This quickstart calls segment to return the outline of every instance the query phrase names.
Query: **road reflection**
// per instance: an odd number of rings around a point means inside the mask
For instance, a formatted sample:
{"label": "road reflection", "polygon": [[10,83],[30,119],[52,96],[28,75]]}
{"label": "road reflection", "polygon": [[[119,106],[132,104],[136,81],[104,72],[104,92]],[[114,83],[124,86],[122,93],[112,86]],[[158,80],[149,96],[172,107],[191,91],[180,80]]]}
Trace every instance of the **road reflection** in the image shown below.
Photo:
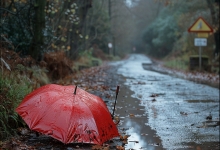
{"label": "road reflection", "polygon": [[[126,133],[131,135],[128,141],[137,141],[140,143],[128,142],[126,149],[127,148],[135,148],[133,149],[144,148],[158,150],[163,148],[170,149],[179,149],[188,147],[195,148],[199,146],[206,147],[215,146],[219,141],[219,90],[208,86],[166,75],[143,69],[142,64],[145,63],[150,64],[149,59],[143,55],[131,55],[128,59],[116,64],[120,66],[117,73],[122,76],[123,81],[121,81],[122,86],[119,95],[117,106],[122,109],[117,109],[118,116],[119,115],[126,118],[123,119],[123,125],[129,128]],[[212,115],[212,120],[207,123],[207,116]],[[147,136],[142,136],[142,133],[147,133]],[[156,95],[156,97],[152,97],[152,95]],[[147,116],[143,116],[144,113]]]}
{"label": "road reflection", "polygon": [[121,122],[119,128],[125,128],[123,129],[126,133],[126,135],[130,135],[127,141],[129,142],[125,145],[126,150],[133,149],[138,149],[157,150],[163,150],[160,138],[156,135],[156,131],[155,130],[150,128],[147,124],[148,123],[148,119],[146,111],[143,106],[140,105],[140,100],[131,97],[132,93],[127,87],[121,86],[119,96],[117,104],[116,114],[121,120]]}
{"label": "road reflection", "polygon": [[128,144],[124,147],[127,149],[142,149],[155,150],[155,147],[152,145],[155,143],[150,143],[146,142],[149,141],[149,137],[147,140],[146,136],[148,136],[148,134],[142,133],[139,132],[142,131],[141,127],[138,123],[133,121],[129,119],[126,119],[125,124],[125,126],[130,127],[128,126],[132,127],[128,129],[127,132],[127,133],[131,135],[128,139]]}

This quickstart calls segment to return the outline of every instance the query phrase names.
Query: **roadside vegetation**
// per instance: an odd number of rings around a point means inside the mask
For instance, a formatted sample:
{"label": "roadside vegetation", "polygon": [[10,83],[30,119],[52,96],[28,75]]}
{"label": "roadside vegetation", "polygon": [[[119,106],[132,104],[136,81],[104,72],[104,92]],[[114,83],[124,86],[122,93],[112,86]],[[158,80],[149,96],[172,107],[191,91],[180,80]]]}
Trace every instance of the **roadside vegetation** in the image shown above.
{"label": "roadside vegetation", "polygon": [[[189,33],[188,30],[193,23],[198,19],[196,18],[202,17],[206,20],[213,29],[213,33],[208,33],[208,37],[202,37],[207,39],[207,46],[202,47],[202,55],[208,58],[207,68],[203,69],[204,72],[215,73],[219,74],[219,22],[219,5],[219,1],[205,0],[207,1],[200,1],[196,0],[192,1],[174,1],[166,1],[164,6],[158,2],[158,9],[157,15],[149,25],[145,27],[145,29],[142,34],[142,38],[144,42],[139,43],[138,47],[140,51],[144,51],[146,54],[164,61],[164,65],[171,68],[176,69],[187,71],[200,71],[198,70],[190,70],[190,56],[197,56],[199,59],[199,47],[194,45],[194,38],[198,38],[198,33]],[[141,6],[145,6],[143,1]]]}
{"label": "roadside vegetation", "polygon": [[[28,93],[41,86],[50,83],[63,83],[62,80],[68,75],[75,75],[84,69],[101,65],[107,61],[118,60],[124,57],[131,52],[138,53],[143,53],[151,57],[164,62],[165,66],[185,71],[189,71],[189,56],[194,55],[198,55],[198,48],[193,45],[193,39],[197,36],[186,31],[196,19],[201,16],[209,22],[215,31],[207,37],[208,46],[203,48],[203,55],[209,56],[209,65],[211,73],[219,73],[219,37],[215,37],[219,34],[219,2],[214,0],[207,0],[203,1],[199,0],[188,1],[164,0],[145,0],[135,1],[130,5],[124,0],[111,0],[107,1],[93,0],[74,0],[70,1],[56,0],[41,0],[37,1],[17,0],[1,0],[0,5],[0,71],[0,140],[4,140],[10,136],[15,134],[18,127],[24,125],[14,110],[24,97]],[[112,47],[108,46],[112,43]]]}
{"label": "roadside vegetation", "polygon": [[28,80],[25,76],[21,76],[13,72],[9,74],[5,75],[1,74],[0,77],[0,125],[0,139],[8,138],[11,134],[15,134],[19,126],[22,126],[22,121],[16,112],[14,111],[25,95],[31,92],[32,88],[29,81]]}

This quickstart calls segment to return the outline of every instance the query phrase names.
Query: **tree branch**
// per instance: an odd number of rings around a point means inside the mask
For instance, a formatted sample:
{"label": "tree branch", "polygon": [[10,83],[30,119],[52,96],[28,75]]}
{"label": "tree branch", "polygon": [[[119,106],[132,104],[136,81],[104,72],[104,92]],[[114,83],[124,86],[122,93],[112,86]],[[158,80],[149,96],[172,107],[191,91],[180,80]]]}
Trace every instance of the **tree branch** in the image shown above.
{"label": "tree branch", "polygon": [[17,13],[15,13],[9,10],[2,7],[0,7],[0,10],[6,11],[11,14],[13,15],[17,15]]}

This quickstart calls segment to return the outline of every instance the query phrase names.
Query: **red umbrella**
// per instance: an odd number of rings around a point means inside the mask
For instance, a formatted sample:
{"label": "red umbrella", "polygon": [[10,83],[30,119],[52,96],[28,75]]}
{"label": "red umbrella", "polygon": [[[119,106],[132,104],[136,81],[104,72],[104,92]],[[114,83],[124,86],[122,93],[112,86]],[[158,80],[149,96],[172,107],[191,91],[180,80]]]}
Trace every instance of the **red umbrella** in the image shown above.
{"label": "red umbrella", "polygon": [[21,103],[16,109],[16,111],[23,119],[27,124],[31,130],[34,130],[50,136],[64,143],[83,143],[102,144],[110,139],[119,135],[117,128],[111,117],[110,113],[106,105],[100,97],[98,97],[72,85],[68,86],[64,86],[53,84],[49,84],[35,90],[25,97]]}

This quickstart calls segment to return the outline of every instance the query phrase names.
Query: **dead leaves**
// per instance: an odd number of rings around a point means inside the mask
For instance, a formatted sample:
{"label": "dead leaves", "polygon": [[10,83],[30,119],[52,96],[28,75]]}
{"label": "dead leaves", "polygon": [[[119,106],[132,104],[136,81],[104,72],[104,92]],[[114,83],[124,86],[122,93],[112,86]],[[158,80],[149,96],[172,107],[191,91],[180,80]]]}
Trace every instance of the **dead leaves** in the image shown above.
{"label": "dead leaves", "polygon": [[156,101],[155,97],[153,100],[152,98],[152,102],[155,102]]}
{"label": "dead leaves", "polygon": [[30,132],[31,131],[26,128],[18,128],[18,132],[22,135],[26,135],[30,133]]}
{"label": "dead leaves", "polygon": [[[104,82],[112,80],[107,77],[107,75],[106,70],[110,67],[106,66],[97,66],[99,67],[94,67],[86,69],[83,70],[73,75],[66,76],[65,78],[57,82],[60,84],[66,85],[73,84],[78,86],[82,88],[87,91],[97,91],[104,92],[109,90],[111,88],[105,84],[104,83]],[[108,98],[112,97],[111,96],[110,94],[106,93],[105,97]]]}
{"label": "dead leaves", "polygon": [[130,117],[135,117],[135,115],[133,114],[129,114]]}
{"label": "dead leaves", "polygon": [[122,144],[127,144],[128,143],[128,139],[129,135],[123,135],[125,136],[120,135],[120,140],[124,143]]}
{"label": "dead leaves", "polygon": [[100,145],[94,145],[93,147],[92,145],[92,150],[109,150],[109,145],[102,146]]}
{"label": "dead leaves", "polygon": [[137,83],[133,83],[133,85],[145,85],[146,83],[142,81],[138,81]]}
{"label": "dead leaves", "polygon": [[126,149],[122,146],[116,146],[116,150],[124,150]]}
{"label": "dead leaves", "polygon": [[158,94],[151,94],[150,97],[158,97],[160,95]]}
{"label": "dead leaves", "polygon": [[117,125],[121,122],[120,121],[119,117],[114,117],[114,120],[113,120],[116,125]]}
{"label": "dead leaves", "polygon": [[212,120],[212,114],[210,113],[206,118],[206,120]]}
{"label": "dead leaves", "polygon": [[30,146],[20,141],[19,139],[15,138],[11,138],[10,140],[5,142],[1,144],[1,148],[0,149],[2,148],[3,149],[11,149],[13,146],[13,150],[35,150],[36,148],[32,146]]}
{"label": "dead leaves", "polygon": [[188,113],[184,112],[180,112],[181,115],[188,115]]}
{"label": "dead leaves", "polygon": [[[110,150],[109,145],[103,145],[105,146],[98,145],[94,145],[93,147],[92,145],[92,150]],[[117,149],[115,150],[124,150],[126,149],[122,146],[117,145],[115,148]],[[123,137],[122,135],[122,140],[121,137],[119,138],[123,141],[127,140],[127,136],[125,136]]]}
{"label": "dead leaves", "polygon": [[123,135],[125,136],[120,135],[120,140],[123,141],[128,139],[129,135]]}

